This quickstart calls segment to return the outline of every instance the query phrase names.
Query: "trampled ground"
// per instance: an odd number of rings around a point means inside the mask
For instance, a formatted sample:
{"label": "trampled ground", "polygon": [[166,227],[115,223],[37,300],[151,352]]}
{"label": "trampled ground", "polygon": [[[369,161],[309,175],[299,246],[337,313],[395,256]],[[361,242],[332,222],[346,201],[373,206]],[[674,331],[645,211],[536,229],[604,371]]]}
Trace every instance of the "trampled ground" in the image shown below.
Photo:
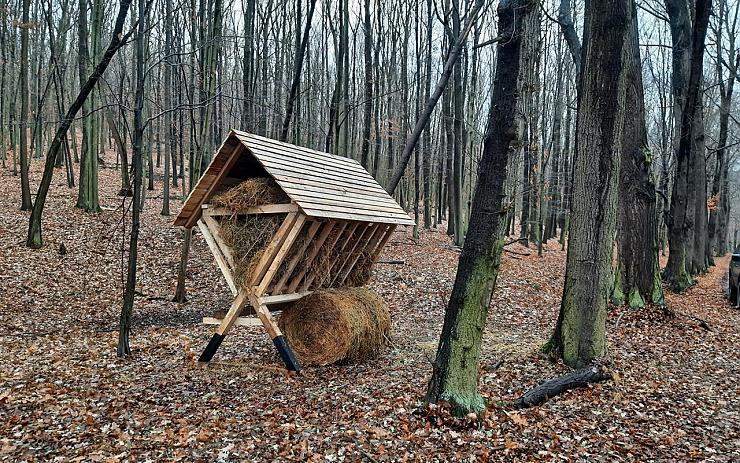
{"label": "trampled ground", "polygon": [[[421,405],[458,256],[442,232],[426,232],[416,244],[408,231],[398,232],[384,252],[383,260],[404,260],[404,264],[380,264],[370,285],[387,299],[393,312],[393,346],[380,358],[364,365],[310,368],[301,376],[287,374],[262,329],[238,327],[228,336],[210,367],[201,367],[194,361],[213,333],[199,319],[228,306],[231,296],[200,234],[194,237],[188,276],[189,303],[182,305],[171,303],[181,243],[180,232],[169,225],[171,219],[160,216],[161,190],[148,191],[140,247],[140,271],[131,359],[115,358],[116,328],[121,301],[123,229],[117,170],[101,170],[101,202],[106,211],[90,216],[73,208],[77,192],[64,187],[64,173],[58,170],[44,217],[45,248],[35,251],[23,247],[28,215],[19,211],[19,179],[2,168],[0,180],[0,461],[412,461],[557,461],[566,459],[612,461],[740,461],[740,314],[724,298],[726,257],[687,294],[669,296],[670,308],[683,315],[668,319],[661,311],[612,310],[608,322],[610,355],[617,380],[562,395],[537,408],[516,412],[508,404],[538,382],[568,370],[536,354],[554,326],[563,282],[564,254],[553,241],[543,257],[516,244],[506,256],[485,332],[481,388],[491,405],[486,417],[477,423],[425,412]],[[702,329],[695,317],[705,320],[713,331]],[[40,162],[32,166],[34,190]],[[63,242],[68,254],[57,252]],[[172,199],[173,214],[180,202]]]}

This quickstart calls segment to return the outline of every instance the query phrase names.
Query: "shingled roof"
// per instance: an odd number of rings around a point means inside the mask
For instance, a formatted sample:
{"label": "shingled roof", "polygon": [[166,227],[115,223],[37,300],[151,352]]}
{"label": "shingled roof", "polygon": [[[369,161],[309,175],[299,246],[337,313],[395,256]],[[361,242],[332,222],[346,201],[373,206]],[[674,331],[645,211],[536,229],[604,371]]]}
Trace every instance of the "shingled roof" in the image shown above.
{"label": "shingled roof", "polygon": [[177,226],[192,227],[200,217],[202,205],[208,202],[213,195],[225,190],[246,179],[270,175],[307,217],[313,217],[392,224],[413,225],[414,221],[357,161],[243,132],[232,130],[186,201],[174,222]]}

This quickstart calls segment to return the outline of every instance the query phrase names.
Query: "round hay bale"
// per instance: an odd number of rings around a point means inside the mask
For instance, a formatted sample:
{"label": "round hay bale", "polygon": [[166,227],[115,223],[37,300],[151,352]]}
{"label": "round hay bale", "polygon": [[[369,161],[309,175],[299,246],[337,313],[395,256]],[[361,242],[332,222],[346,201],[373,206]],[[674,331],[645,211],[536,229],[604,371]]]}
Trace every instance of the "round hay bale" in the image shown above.
{"label": "round hay bale", "polygon": [[338,289],[319,290],[295,302],[283,311],[278,322],[279,326],[302,364],[307,365],[326,365],[336,363],[349,363],[360,362],[376,357],[387,342],[391,324],[390,312],[382,298],[374,292],[365,288],[342,288]]}
{"label": "round hay bale", "polygon": [[287,195],[272,178],[266,177],[254,177],[246,180],[218,195],[214,196],[211,200],[211,204],[234,211],[239,211],[252,207],[270,204],[281,204],[290,203],[290,199]]}

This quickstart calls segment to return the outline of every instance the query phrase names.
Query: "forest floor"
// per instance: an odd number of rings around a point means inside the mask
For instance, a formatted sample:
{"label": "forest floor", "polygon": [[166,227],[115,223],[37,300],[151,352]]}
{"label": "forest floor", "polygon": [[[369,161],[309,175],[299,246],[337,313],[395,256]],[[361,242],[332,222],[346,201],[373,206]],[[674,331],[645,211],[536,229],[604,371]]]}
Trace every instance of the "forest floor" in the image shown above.
{"label": "forest floor", "polygon": [[[287,374],[263,329],[238,327],[227,337],[213,362],[205,368],[195,361],[214,330],[200,323],[202,317],[229,306],[231,296],[200,234],[194,236],[187,280],[189,303],[172,304],[182,233],[170,225],[173,217],[161,217],[161,184],[147,194],[140,245],[139,283],[130,359],[118,359],[115,354],[124,269],[121,250],[125,240],[116,169],[100,169],[102,214],[85,214],[74,208],[77,189],[66,189],[63,170],[57,171],[46,209],[43,249],[33,251],[24,246],[28,214],[19,211],[20,181],[4,168],[0,174],[0,461],[557,461],[740,461],[740,311],[732,308],[725,297],[727,258],[716,259],[716,266],[685,294],[668,296],[669,306],[678,315],[670,318],[661,309],[635,310],[612,308],[607,322],[610,365],[616,379],[561,395],[539,407],[517,412],[510,404],[536,383],[569,370],[537,354],[555,324],[563,282],[565,252],[552,240],[541,259],[534,250],[517,245],[508,246],[485,331],[480,387],[491,406],[482,420],[453,419],[443,413],[422,408],[423,397],[459,255],[442,231],[424,232],[417,244],[408,230],[396,232],[380,259],[405,261],[401,264],[378,264],[370,286],[385,296],[393,314],[393,343],[380,358],[361,365],[307,368],[303,375]],[[32,164],[32,191],[39,180],[40,161]],[[173,191],[172,212],[176,214],[180,204]],[[697,318],[706,321],[711,331],[702,328]],[[62,242],[68,253],[58,253]]]}

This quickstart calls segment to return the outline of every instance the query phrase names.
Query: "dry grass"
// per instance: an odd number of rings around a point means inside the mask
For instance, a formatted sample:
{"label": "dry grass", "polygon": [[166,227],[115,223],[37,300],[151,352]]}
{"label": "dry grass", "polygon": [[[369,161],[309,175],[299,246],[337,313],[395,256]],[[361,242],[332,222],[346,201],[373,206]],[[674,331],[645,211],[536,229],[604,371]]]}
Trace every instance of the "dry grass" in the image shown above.
{"label": "dry grass", "polygon": [[281,215],[255,215],[240,217],[235,216],[223,218],[220,223],[220,236],[231,249],[234,260],[234,276],[236,284],[243,287],[247,285],[253,270],[257,264],[264,250],[274,235],[285,216]]}
{"label": "dry grass", "polygon": [[317,291],[297,301],[286,309],[279,318],[279,325],[299,359],[305,365],[326,365],[340,362],[345,363],[361,362],[377,356],[387,341],[391,324],[390,313],[383,299],[374,292],[364,288],[344,288]]}
{"label": "dry grass", "polygon": [[220,194],[211,199],[211,204],[234,211],[238,211],[257,206],[269,204],[282,204],[289,203],[290,199],[287,195],[272,178],[266,177],[255,177],[244,181]]}

